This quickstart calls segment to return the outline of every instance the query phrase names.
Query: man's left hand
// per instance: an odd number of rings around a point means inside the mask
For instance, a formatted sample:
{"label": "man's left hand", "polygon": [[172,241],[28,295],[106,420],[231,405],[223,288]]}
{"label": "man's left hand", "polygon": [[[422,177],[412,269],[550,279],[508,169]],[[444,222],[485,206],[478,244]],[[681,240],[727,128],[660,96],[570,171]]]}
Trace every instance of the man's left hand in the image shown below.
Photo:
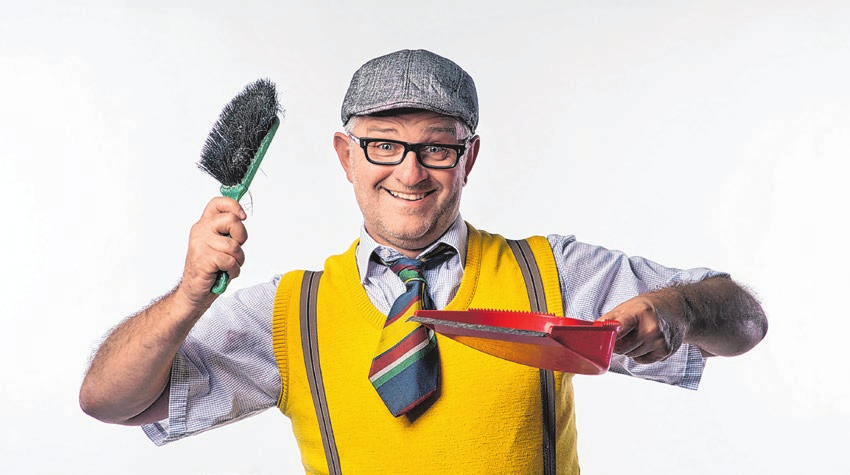
{"label": "man's left hand", "polygon": [[599,318],[599,320],[616,320],[621,325],[613,352],[628,356],[639,363],[646,364],[664,360],[677,351],[681,345],[687,332],[687,324],[684,319],[660,318],[658,310],[649,295],[640,295],[622,303]]}

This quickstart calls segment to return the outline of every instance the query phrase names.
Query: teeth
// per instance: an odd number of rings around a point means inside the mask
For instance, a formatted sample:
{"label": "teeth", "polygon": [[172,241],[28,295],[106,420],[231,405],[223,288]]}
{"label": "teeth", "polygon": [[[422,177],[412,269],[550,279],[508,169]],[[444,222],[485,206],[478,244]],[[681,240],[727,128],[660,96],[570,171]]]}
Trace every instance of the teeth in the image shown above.
{"label": "teeth", "polygon": [[392,196],[410,201],[415,201],[423,199],[427,194],[409,194],[391,191],[392,190],[387,190]]}

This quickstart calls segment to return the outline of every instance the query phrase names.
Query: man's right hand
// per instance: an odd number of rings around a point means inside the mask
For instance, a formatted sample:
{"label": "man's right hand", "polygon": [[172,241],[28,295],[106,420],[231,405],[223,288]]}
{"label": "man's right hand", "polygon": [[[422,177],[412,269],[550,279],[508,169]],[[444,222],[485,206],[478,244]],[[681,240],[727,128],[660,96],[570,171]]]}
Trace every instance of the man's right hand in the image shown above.
{"label": "man's right hand", "polygon": [[80,404],[85,412],[102,421],[121,424],[137,425],[168,418],[169,379],[174,358],[190,330],[217,297],[210,291],[219,271],[226,271],[232,279],[239,275],[244,256],[241,246],[247,239],[247,232],[242,222],[247,217],[239,203],[230,198],[220,197],[209,201],[200,219],[191,229],[183,277],[177,288],[119,325],[103,342],[92,360],[80,390]]}
{"label": "man's right hand", "polygon": [[217,296],[210,291],[217,279],[220,271],[226,271],[231,279],[236,278],[239,274],[245,258],[242,246],[247,240],[247,231],[243,223],[247,216],[240,204],[231,198],[217,196],[208,203],[199,221],[193,225],[190,232],[188,249],[182,279],[176,291],[177,295],[195,308],[207,308]]}

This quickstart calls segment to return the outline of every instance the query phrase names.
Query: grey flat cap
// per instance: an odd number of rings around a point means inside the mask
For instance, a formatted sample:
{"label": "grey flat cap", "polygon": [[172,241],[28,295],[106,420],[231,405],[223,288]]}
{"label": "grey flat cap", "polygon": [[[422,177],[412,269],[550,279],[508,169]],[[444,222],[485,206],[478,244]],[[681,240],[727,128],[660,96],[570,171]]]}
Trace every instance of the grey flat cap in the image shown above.
{"label": "grey flat cap", "polygon": [[479,119],[477,94],[473,78],[457,64],[446,58],[425,50],[402,50],[367,61],[353,76],[341,108],[341,118],[344,126],[352,116],[372,114],[393,109],[408,108],[423,109],[458,118],[466,124],[474,134]]}

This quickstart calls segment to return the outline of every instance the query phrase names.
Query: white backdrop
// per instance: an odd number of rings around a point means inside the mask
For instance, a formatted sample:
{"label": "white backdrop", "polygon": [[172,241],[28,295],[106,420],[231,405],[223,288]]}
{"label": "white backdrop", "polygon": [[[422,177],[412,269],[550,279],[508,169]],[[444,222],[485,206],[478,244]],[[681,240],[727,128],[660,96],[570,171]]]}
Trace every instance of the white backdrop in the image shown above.
{"label": "white backdrop", "polygon": [[276,81],[287,114],[253,187],[246,267],[230,288],[246,286],[292,268],[318,268],[326,255],[344,250],[357,233],[360,216],[331,146],[331,134],[339,128],[339,107],[352,72],[366,60],[401,48],[426,48],[454,59],[475,77],[480,95],[482,150],[466,191],[461,213],[476,226],[512,237],[559,232],[679,267],[704,266],[725,270],[757,292],[771,318],[768,338],[744,357],[711,360],[698,393],[614,375],[576,378],[580,458],[585,473],[797,474],[850,472],[846,451],[850,398],[841,344],[847,312],[839,301],[848,289],[846,240],[848,159],[850,151],[850,7],[842,1],[583,1],[503,3],[483,1],[329,2],[137,2],[5,2],[0,17],[0,175],[5,193],[0,281],[3,385],[0,389],[0,473],[300,473],[300,464],[287,419],[275,411],[162,448],[152,446],[139,429],[105,425],[81,414],[76,396],[89,354],[107,329],[173,286],[179,277],[189,229],[218,185],[195,167],[203,141],[222,106],[249,82],[264,76]]}

